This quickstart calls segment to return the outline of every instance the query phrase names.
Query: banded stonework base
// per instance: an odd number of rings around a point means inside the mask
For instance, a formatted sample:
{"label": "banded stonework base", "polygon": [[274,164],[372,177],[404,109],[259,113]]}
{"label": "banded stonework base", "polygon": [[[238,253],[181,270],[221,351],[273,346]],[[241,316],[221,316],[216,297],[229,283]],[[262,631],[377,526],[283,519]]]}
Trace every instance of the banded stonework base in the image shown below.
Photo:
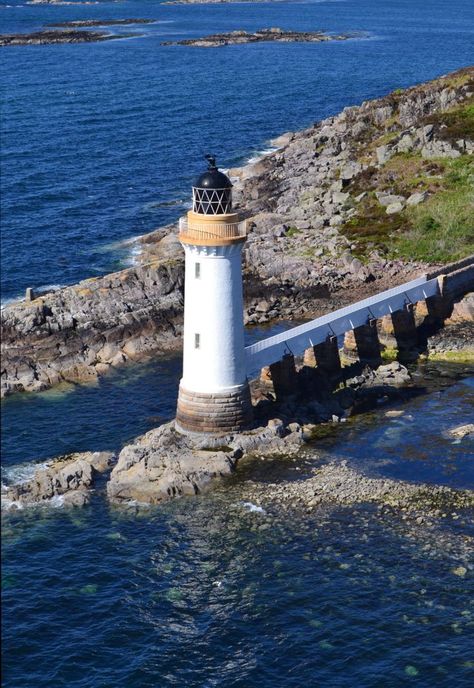
{"label": "banded stonework base", "polygon": [[176,420],[176,429],[186,434],[191,433],[222,434],[241,431],[250,427],[253,419],[253,413],[249,385],[246,383],[234,391],[226,393],[200,393],[188,391],[180,384]]}

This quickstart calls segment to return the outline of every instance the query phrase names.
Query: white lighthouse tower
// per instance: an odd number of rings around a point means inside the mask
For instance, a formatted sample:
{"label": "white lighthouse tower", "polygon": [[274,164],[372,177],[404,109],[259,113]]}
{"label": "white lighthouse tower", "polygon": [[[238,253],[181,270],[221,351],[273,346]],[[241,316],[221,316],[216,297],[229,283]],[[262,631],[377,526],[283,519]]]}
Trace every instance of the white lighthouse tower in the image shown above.
{"label": "white lighthouse tower", "polygon": [[186,433],[200,433],[223,434],[247,428],[252,420],[252,408],[245,364],[241,254],[246,237],[246,222],[239,219],[239,214],[232,212],[232,184],[226,175],[218,170],[214,158],[207,155],[209,167],[196,181],[193,187],[193,209],[180,221],[179,238],[185,250],[185,291],[183,376],[180,383],[176,422],[177,430]]}

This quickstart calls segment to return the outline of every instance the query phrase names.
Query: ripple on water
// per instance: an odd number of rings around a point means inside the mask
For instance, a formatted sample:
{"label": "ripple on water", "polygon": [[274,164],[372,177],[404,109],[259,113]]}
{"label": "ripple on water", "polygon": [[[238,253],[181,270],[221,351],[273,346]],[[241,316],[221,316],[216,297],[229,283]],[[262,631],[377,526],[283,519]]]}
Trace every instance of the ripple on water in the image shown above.
{"label": "ripple on water", "polygon": [[[83,677],[93,675],[112,685],[142,686],[165,680],[165,685],[273,685],[298,686],[315,680],[330,685],[335,675],[344,677],[343,685],[380,686],[381,675],[395,684],[402,681],[408,667],[415,667],[425,685],[442,685],[447,676],[459,686],[468,685],[469,630],[473,620],[468,595],[473,593],[472,562],[455,532],[445,525],[431,532],[414,531],[409,525],[365,507],[327,510],[308,517],[271,512],[265,516],[251,511],[227,508],[239,498],[236,491],[223,490],[199,499],[182,500],[160,508],[149,509],[141,515],[108,508],[100,501],[80,512],[47,514],[30,523],[21,540],[15,541],[15,566],[6,537],[5,602],[18,621],[15,631],[7,631],[6,644],[16,638],[10,662],[20,662],[26,674],[36,675],[39,688],[53,679],[84,686]],[[42,641],[26,644],[30,634]],[[8,525],[15,530],[15,516]],[[67,647],[68,664],[62,660]]]}

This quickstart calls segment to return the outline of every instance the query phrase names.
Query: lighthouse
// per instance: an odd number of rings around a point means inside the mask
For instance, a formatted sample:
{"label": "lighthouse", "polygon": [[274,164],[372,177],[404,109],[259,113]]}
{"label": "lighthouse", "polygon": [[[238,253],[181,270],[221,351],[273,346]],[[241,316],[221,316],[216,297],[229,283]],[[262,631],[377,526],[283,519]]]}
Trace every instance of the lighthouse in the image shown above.
{"label": "lighthouse", "polygon": [[186,217],[180,219],[179,238],[185,252],[185,285],[183,374],[180,382],[176,421],[176,429],[183,433],[225,434],[245,429],[252,421],[252,407],[246,371],[244,337],[242,279],[242,249],[246,239],[246,224],[232,208],[232,185],[228,177],[218,169],[214,157],[207,154],[208,169],[201,174],[192,187],[193,205]]}

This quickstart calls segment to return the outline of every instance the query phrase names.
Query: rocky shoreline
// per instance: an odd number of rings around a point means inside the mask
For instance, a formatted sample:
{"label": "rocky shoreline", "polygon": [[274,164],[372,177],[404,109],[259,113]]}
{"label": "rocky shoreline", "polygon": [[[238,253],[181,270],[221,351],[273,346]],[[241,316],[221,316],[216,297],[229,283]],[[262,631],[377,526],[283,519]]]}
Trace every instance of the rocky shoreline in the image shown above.
{"label": "rocky shoreline", "polygon": [[302,481],[283,481],[285,482],[246,485],[243,494],[244,498],[261,507],[273,504],[284,510],[302,510],[309,514],[320,507],[329,505],[348,506],[362,503],[375,504],[382,510],[390,510],[415,518],[420,525],[428,519],[439,518],[460,510],[470,509],[474,508],[474,492],[470,490],[456,490],[448,487],[381,478],[370,477],[348,465],[346,460],[334,460],[312,470],[311,476]]}
{"label": "rocky shoreline", "polygon": [[[248,218],[250,231],[244,252],[244,274],[245,324],[250,325],[283,320],[311,319],[433,270],[433,264],[388,253],[375,238],[360,249],[361,234],[349,233],[363,203],[377,204],[380,216],[392,223],[405,214],[414,202],[423,207],[435,193],[439,172],[426,169],[409,196],[393,188],[393,169],[386,166],[409,148],[428,166],[434,159],[456,160],[468,156],[474,145],[468,128],[460,139],[459,128],[451,131],[440,119],[425,125],[425,120],[471,101],[473,92],[474,68],[467,68],[428,83],[352,107],[301,132],[285,134],[274,141],[277,150],[253,164],[229,171],[234,181],[234,197]],[[138,238],[141,251],[137,266],[41,295],[28,292],[27,300],[7,306],[2,312],[2,394],[46,389],[65,380],[75,382],[91,380],[130,359],[137,361],[180,346],[182,321],[184,260],[174,224]],[[360,192],[367,171],[387,172],[376,191]],[[424,180],[431,175],[427,190]]]}
{"label": "rocky shoreline", "polygon": [[[243,466],[247,477],[241,484],[242,497],[262,510],[275,505],[284,510],[302,510],[306,513],[328,506],[349,506],[360,503],[373,504],[416,519],[421,523],[474,507],[474,491],[454,489],[434,484],[415,483],[375,476],[336,458],[319,455],[315,440],[324,424],[343,421],[358,410],[357,402],[376,407],[380,401],[406,399],[414,389],[412,377],[405,367],[393,363],[374,370],[366,369],[358,376],[346,382],[344,388],[333,394],[322,392],[324,396],[286,399],[284,403],[269,405],[265,402],[258,404],[256,428],[223,437],[184,436],[177,432],[173,421],[151,430],[124,447],[116,457],[112,452],[89,452],[66,455],[39,465],[28,479],[12,484],[2,485],[2,508],[8,510],[45,505],[76,507],[86,505],[96,491],[113,504],[129,506],[162,504],[176,498],[201,494],[217,486]],[[265,460],[292,459],[304,467],[308,451],[317,464],[310,471],[306,468],[298,480],[286,480],[277,482],[253,480],[249,466],[255,466]],[[456,443],[474,437],[474,424],[451,428],[447,433]],[[385,415],[402,415],[403,411],[389,410]],[[348,412],[350,403],[354,409]]]}
{"label": "rocky shoreline", "polygon": [[[280,2],[284,0],[168,0],[162,4],[169,5],[178,5],[201,4],[224,4],[240,2],[257,4],[263,2]],[[39,1],[44,1],[42,0],[36,0]]]}
{"label": "rocky shoreline", "polygon": [[227,33],[215,34],[195,39],[187,39],[176,41],[170,41],[162,42],[162,45],[169,46],[175,46],[179,45],[183,46],[204,47],[218,47],[251,43],[268,42],[281,42],[285,43],[296,42],[324,42],[337,40],[339,41],[346,40],[351,37],[348,35],[337,35],[327,34],[321,31],[311,32],[303,32],[284,30],[280,28],[269,28],[267,29],[261,29],[251,33],[243,30],[237,30]]}

